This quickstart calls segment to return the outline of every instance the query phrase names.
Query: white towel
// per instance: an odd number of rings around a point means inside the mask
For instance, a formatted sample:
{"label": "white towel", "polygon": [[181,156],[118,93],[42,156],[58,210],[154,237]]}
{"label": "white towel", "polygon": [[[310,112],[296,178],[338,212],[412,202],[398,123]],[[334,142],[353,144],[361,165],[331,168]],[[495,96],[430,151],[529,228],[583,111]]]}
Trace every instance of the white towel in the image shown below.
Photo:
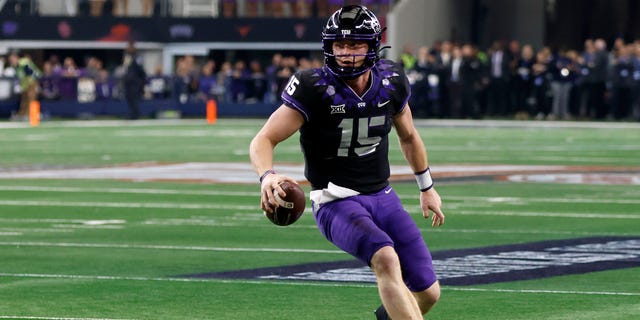
{"label": "white towel", "polygon": [[321,190],[314,190],[310,192],[310,198],[313,204],[313,212],[315,213],[321,204],[327,203],[333,201],[361,194],[354,190],[336,185],[330,182],[326,188]]}

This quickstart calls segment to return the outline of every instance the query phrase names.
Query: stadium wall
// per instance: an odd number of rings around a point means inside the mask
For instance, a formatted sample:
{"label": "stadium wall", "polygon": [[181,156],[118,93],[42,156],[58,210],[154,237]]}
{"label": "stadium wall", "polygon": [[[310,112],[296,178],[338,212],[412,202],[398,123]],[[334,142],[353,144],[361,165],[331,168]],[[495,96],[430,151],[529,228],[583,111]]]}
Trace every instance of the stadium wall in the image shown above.
{"label": "stadium wall", "polygon": [[501,39],[517,39],[523,43],[528,43],[540,48],[544,42],[545,27],[544,1],[533,0],[405,0],[397,3],[387,17],[388,25],[388,43],[392,48],[388,51],[389,58],[398,58],[406,44],[411,44],[416,48],[423,45],[431,46],[436,40],[452,40],[471,43],[487,48],[493,40]]}

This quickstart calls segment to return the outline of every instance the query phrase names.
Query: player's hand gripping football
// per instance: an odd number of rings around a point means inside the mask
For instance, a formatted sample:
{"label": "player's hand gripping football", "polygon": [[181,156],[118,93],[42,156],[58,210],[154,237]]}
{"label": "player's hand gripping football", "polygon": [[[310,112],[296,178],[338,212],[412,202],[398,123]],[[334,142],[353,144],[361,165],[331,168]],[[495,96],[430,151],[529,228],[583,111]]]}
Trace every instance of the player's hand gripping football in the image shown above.
{"label": "player's hand gripping football", "polygon": [[430,210],[434,213],[432,217],[432,227],[438,227],[444,224],[445,219],[445,215],[442,211],[442,202],[440,197],[435,188],[432,188],[424,192],[420,192],[420,202],[423,215],[427,220],[430,216]]}
{"label": "player's hand gripping football", "polygon": [[286,192],[282,189],[281,184],[286,181],[296,184],[298,183],[295,180],[289,177],[275,173],[266,176],[263,180],[261,186],[261,207],[264,211],[269,213],[273,212],[278,205],[278,202],[273,192],[277,192],[282,199],[286,196]]}

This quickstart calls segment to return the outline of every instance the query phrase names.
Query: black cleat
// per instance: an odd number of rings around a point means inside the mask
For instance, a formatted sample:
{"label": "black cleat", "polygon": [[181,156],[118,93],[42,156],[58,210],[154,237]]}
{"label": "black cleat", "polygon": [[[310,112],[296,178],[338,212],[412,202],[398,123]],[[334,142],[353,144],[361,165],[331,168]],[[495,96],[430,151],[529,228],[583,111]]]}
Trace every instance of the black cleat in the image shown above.
{"label": "black cleat", "polygon": [[375,315],[377,320],[391,320],[383,305],[380,305],[374,312]]}

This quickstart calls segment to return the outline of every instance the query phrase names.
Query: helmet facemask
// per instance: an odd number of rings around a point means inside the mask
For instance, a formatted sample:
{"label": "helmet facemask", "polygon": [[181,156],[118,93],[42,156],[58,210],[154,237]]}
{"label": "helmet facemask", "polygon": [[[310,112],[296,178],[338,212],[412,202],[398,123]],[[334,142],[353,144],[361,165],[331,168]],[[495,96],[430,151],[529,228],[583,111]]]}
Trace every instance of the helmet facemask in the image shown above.
{"label": "helmet facemask", "polygon": [[[372,68],[379,59],[379,54],[382,29],[378,20],[374,14],[364,6],[353,5],[344,7],[333,14],[329,19],[322,33],[323,45],[323,51],[325,58],[325,63],[332,74],[342,78],[349,79],[356,78]],[[352,55],[354,62],[358,56],[365,56],[363,64],[357,67],[353,64],[349,66],[341,66],[339,65],[333,52],[333,43],[338,40],[347,39],[357,41],[363,41],[367,43],[368,49],[367,53],[363,55]]]}

